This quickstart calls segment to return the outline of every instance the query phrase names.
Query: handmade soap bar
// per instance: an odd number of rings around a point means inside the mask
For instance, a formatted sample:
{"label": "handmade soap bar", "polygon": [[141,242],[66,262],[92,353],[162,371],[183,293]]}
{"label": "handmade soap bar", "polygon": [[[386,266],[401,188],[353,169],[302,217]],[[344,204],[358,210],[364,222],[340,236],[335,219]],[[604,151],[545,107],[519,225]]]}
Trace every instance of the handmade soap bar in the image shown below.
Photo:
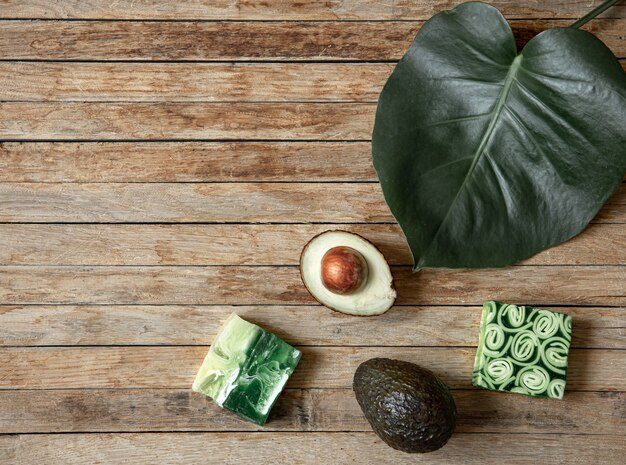
{"label": "handmade soap bar", "polygon": [[272,407],[302,356],[300,352],[273,334],[266,331],[258,326],[248,322],[233,313],[222,326],[203,362],[192,386],[193,390],[211,397],[218,405],[235,413],[245,419],[260,425],[265,423]]}
{"label": "handmade soap bar", "polygon": [[562,399],[566,382],[569,349],[571,338],[571,317],[560,313],[526,306],[511,305],[499,302],[489,301],[484,304],[480,328],[480,337],[473,370],[473,385],[486,389],[518,393],[534,396]]}

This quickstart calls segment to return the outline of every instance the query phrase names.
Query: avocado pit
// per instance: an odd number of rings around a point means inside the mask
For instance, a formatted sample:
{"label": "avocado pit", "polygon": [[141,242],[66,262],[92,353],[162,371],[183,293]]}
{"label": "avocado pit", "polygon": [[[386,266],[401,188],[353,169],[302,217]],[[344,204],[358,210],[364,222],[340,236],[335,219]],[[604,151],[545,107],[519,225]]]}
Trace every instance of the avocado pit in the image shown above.
{"label": "avocado pit", "polygon": [[349,247],[341,246],[337,246],[332,248],[326,252],[322,258],[321,271],[322,281],[325,287],[332,292],[339,294],[350,294],[358,290],[367,279],[368,273],[368,267],[367,263],[361,254],[357,251]]}
{"label": "avocado pit", "polygon": [[308,242],[303,249],[300,260],[300,270],[303,283],[311,295],[323,305],[333,310],[352,315],[366,316],[382,314],[392,306],[396,298],[396,292],[393,286],[393,277],[389,266],[384,256],[371,242],[357,234],[339,230],[330,230],[317,235]]}

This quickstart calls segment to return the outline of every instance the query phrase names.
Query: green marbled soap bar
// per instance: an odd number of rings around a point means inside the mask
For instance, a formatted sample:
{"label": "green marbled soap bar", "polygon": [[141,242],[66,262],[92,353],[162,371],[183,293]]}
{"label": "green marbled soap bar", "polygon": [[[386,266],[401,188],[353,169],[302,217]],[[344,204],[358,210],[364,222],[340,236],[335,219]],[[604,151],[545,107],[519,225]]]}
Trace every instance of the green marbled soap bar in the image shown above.
{"label": "green marbled soap bar", "polygon": [[566,381],[569,349],[571,340],[571,317],[560,313],[527,306],[512,305],[493,301],[484,303],[480,327],[480,337],[473,370],[473,385],[486,389],[518,393],[533,396],[563,399]]}
{"label": "green marbled soap bar", "polygon": [[245,419],[260,425],[264,425],[272,407],[298,363],[302,353],[274,335],[255,325],[244,320],[233,313],[224,324],[215,339],[194,381],[192,389],[213,399],[218,405],[235,413]]}

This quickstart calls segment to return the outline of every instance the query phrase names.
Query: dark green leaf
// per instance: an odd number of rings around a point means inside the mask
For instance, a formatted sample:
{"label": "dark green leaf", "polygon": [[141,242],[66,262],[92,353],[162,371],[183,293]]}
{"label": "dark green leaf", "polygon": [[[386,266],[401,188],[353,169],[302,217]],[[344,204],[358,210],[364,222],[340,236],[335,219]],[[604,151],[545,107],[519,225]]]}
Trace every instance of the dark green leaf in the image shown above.
{"label": "dark green leaf", "polygon": [[379,99],[373,138],[373,159],[388,205],[403,229],[413,254],[416,267],[488,267],[509,265],[570,238],[582,231],[622,180],[626,167],[626,75],[611,51],[590,33],[571,28],[556,28],[538,34],[518,55],[512,30],[500,12],[487,4],[470,2],[438,14],[426,22],[389,79]]}

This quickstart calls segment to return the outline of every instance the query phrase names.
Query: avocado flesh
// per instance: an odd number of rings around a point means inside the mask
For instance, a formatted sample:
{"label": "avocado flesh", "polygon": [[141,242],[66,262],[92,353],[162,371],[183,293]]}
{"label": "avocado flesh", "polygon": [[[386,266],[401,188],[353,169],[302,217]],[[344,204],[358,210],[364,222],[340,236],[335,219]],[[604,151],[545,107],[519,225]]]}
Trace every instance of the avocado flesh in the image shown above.
{"label": "avocado flesh", "polygon": [[[396,300],[396,292],[393,286],[393,277],[389,266],[383,255],[371,242],[356,234],[338,230],[331,230],[314,237],[304,248],[301,256],[300,267],[302,280],[309,293],[319,302],[330,309],[350,315],[365,316],[379,315],[390,309]],[[368,272],[368,278],[356,292],[348,294],[338,294],[331,291],[324,286],[321,275],[322,258],[326,252],[335,247],[347,247],[355,250],[361,254],[367,264]]]}
{"label": "avocado flesh", "polygon": [[456,407],[448,387],[431,372],[412,363],[382,358],[375,358],[362,363],[355,372],[353,387],[358,402],[365,416],[376,434],[391,447],[409,453],[424,453],[434,451],[444,446],[452,434],[456,423]]}

